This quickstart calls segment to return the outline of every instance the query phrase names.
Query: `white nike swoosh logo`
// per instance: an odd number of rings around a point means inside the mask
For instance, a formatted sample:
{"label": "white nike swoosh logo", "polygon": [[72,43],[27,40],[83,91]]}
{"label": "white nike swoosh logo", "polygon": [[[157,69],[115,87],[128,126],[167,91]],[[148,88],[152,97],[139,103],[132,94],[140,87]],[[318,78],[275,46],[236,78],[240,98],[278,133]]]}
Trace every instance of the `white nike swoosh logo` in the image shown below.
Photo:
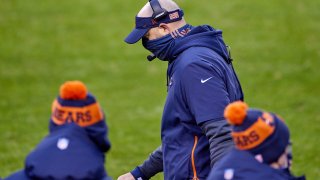
{"label": "white nike swoosh logo", "polygon": [[213,77],[210,77],[206,79],[205,80],[201,79],[201,83],[204,83],[211,79]]}

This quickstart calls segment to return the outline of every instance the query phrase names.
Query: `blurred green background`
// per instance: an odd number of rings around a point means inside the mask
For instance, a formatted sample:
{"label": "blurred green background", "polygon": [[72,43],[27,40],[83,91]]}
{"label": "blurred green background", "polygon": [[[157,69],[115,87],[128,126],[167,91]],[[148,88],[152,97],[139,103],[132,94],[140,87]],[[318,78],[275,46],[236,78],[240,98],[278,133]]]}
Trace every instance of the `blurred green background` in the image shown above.
{"label": "blurred green background", "polygon": [[[139,43],[130,46],[122,41],[134,26],[134,17],[146,1],[92,0],[71,0],[65,1],[43,0],[0,0],[0,157],[0,176],[4,177],[23,167],[24,158],[46,134],[52,101],[58,94],[59,85],[68,80],[80,80],[87,84],[88,88],[97,98],[106,113],[110,130],[109,136],[112,142],[112,149],[107,155],[106,167],[110,175],[115,178],[133,168],[144,160],[160,143],[160,121],[166,94],[166,63],[157,60],[150,63],[145,58],[148,54]],[[320,98],[320,60],[320,1],[316,0],[295,1],[287,0],[271,0],[267,1],[243,0],[226,1],[220,0],[179,0],[177,1],[184,10],[186,20],[193,25],[209,24],[224,31],[224,39],[232,48],[234,64],[243,87],[245,98],[249,105],[278,113],[285,119],[291,130],[293,143],[294,159],[293,172],[298,175],[305,173],[310,180],[320,178],[319,140],[320,120],[318,105]],[[163,175],[159,174],[153,179],[163,179]]]}

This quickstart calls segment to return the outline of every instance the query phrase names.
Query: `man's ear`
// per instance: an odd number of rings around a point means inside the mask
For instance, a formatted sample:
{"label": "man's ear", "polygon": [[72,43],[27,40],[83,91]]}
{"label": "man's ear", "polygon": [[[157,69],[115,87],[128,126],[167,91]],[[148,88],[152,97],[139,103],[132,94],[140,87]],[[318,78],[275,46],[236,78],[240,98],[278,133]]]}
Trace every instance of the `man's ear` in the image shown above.
{"label": "man's ear", "polygon": [[159,26],[160,32],[162,34],[169,34],[171,32],[170,28],[167,24],[163,23],[162,22]]}

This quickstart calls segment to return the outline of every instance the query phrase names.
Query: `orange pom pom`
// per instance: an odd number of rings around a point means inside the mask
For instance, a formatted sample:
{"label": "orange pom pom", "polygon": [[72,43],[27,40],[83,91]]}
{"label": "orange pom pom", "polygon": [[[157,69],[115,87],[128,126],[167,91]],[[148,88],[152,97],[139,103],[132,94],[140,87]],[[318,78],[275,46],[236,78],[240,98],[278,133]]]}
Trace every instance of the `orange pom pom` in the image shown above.
{"label": "orange pom pom", "polygon": [[85,85],[85,84],[80,81],[66,81],[65,83],[60,86],[60,96],[62,99],[71,100],[78,100],[85,99],[87,95],[87,89]]}
{"label": "orange pom pom", "polygon": [[247,114],[248,105],[245,103],[241,101],[237,101],[230,104],[226,107],[224,112],[224,116],[231,125],[241,125],[243,122]]}

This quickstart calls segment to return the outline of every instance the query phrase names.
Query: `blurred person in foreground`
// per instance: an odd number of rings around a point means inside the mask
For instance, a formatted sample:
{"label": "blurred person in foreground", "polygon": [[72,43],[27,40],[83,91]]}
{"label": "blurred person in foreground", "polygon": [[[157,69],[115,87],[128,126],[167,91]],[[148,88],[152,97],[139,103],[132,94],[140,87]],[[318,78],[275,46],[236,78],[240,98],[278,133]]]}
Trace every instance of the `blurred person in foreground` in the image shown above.
{"label": "blurred person in foreground", "polygon": [[212,170],[207,180],[304,180],[305,176],[299,177],[294,177],[290,172],[290,168],[292,157],[289,130],[282,119],[281,119],[275,114],[261,110],[248,108],[247,104],[241,101],[232,103],[226,107],[224,115],[225,117],[232,126],[232,136],[236,146],[227,155],[220,160]]}
{"label": "blurred person in foreground", "polygon": [[213,165],[230,150],[233,145],[230,127],[223,116],[224,108],[231,102],[244,99],[241,87],[231,61],[232,60],[222,37],[222,31],[215,29],[209,25],[195,26],[186,23],[183,12],[173,0],[152,0],[145,5],[136,16],[135,29],[126,37],[125,42],[132,44],[142,39],[142,45],[153,54],[147,57],[149,61],[157,58],[168,63],[167,76],[167,96],[162,117],[161,136],[162,144],[140,165],[130,172],[120,176],[118,180],[148,179],[160,172],[164,172],[164,180],[206,179]]}
{"label": "blurred person in foreground", "polygon": [[49,124],[49,133],[25,159],[25,165],[24,169],[13,174],[4,180],[24,180],[43,179],[62,180],[66,179],[85,180],[110,180],[104,167],[105,159],[105,153],[110,149],[111,145],[107,137],[108,133],[108,128],[105,120],[105,116],[94,96],[87,92],[86,86],[81,81],[68,81],[60,86],[60,94],[54,101],[52,105],[52,112]]}

